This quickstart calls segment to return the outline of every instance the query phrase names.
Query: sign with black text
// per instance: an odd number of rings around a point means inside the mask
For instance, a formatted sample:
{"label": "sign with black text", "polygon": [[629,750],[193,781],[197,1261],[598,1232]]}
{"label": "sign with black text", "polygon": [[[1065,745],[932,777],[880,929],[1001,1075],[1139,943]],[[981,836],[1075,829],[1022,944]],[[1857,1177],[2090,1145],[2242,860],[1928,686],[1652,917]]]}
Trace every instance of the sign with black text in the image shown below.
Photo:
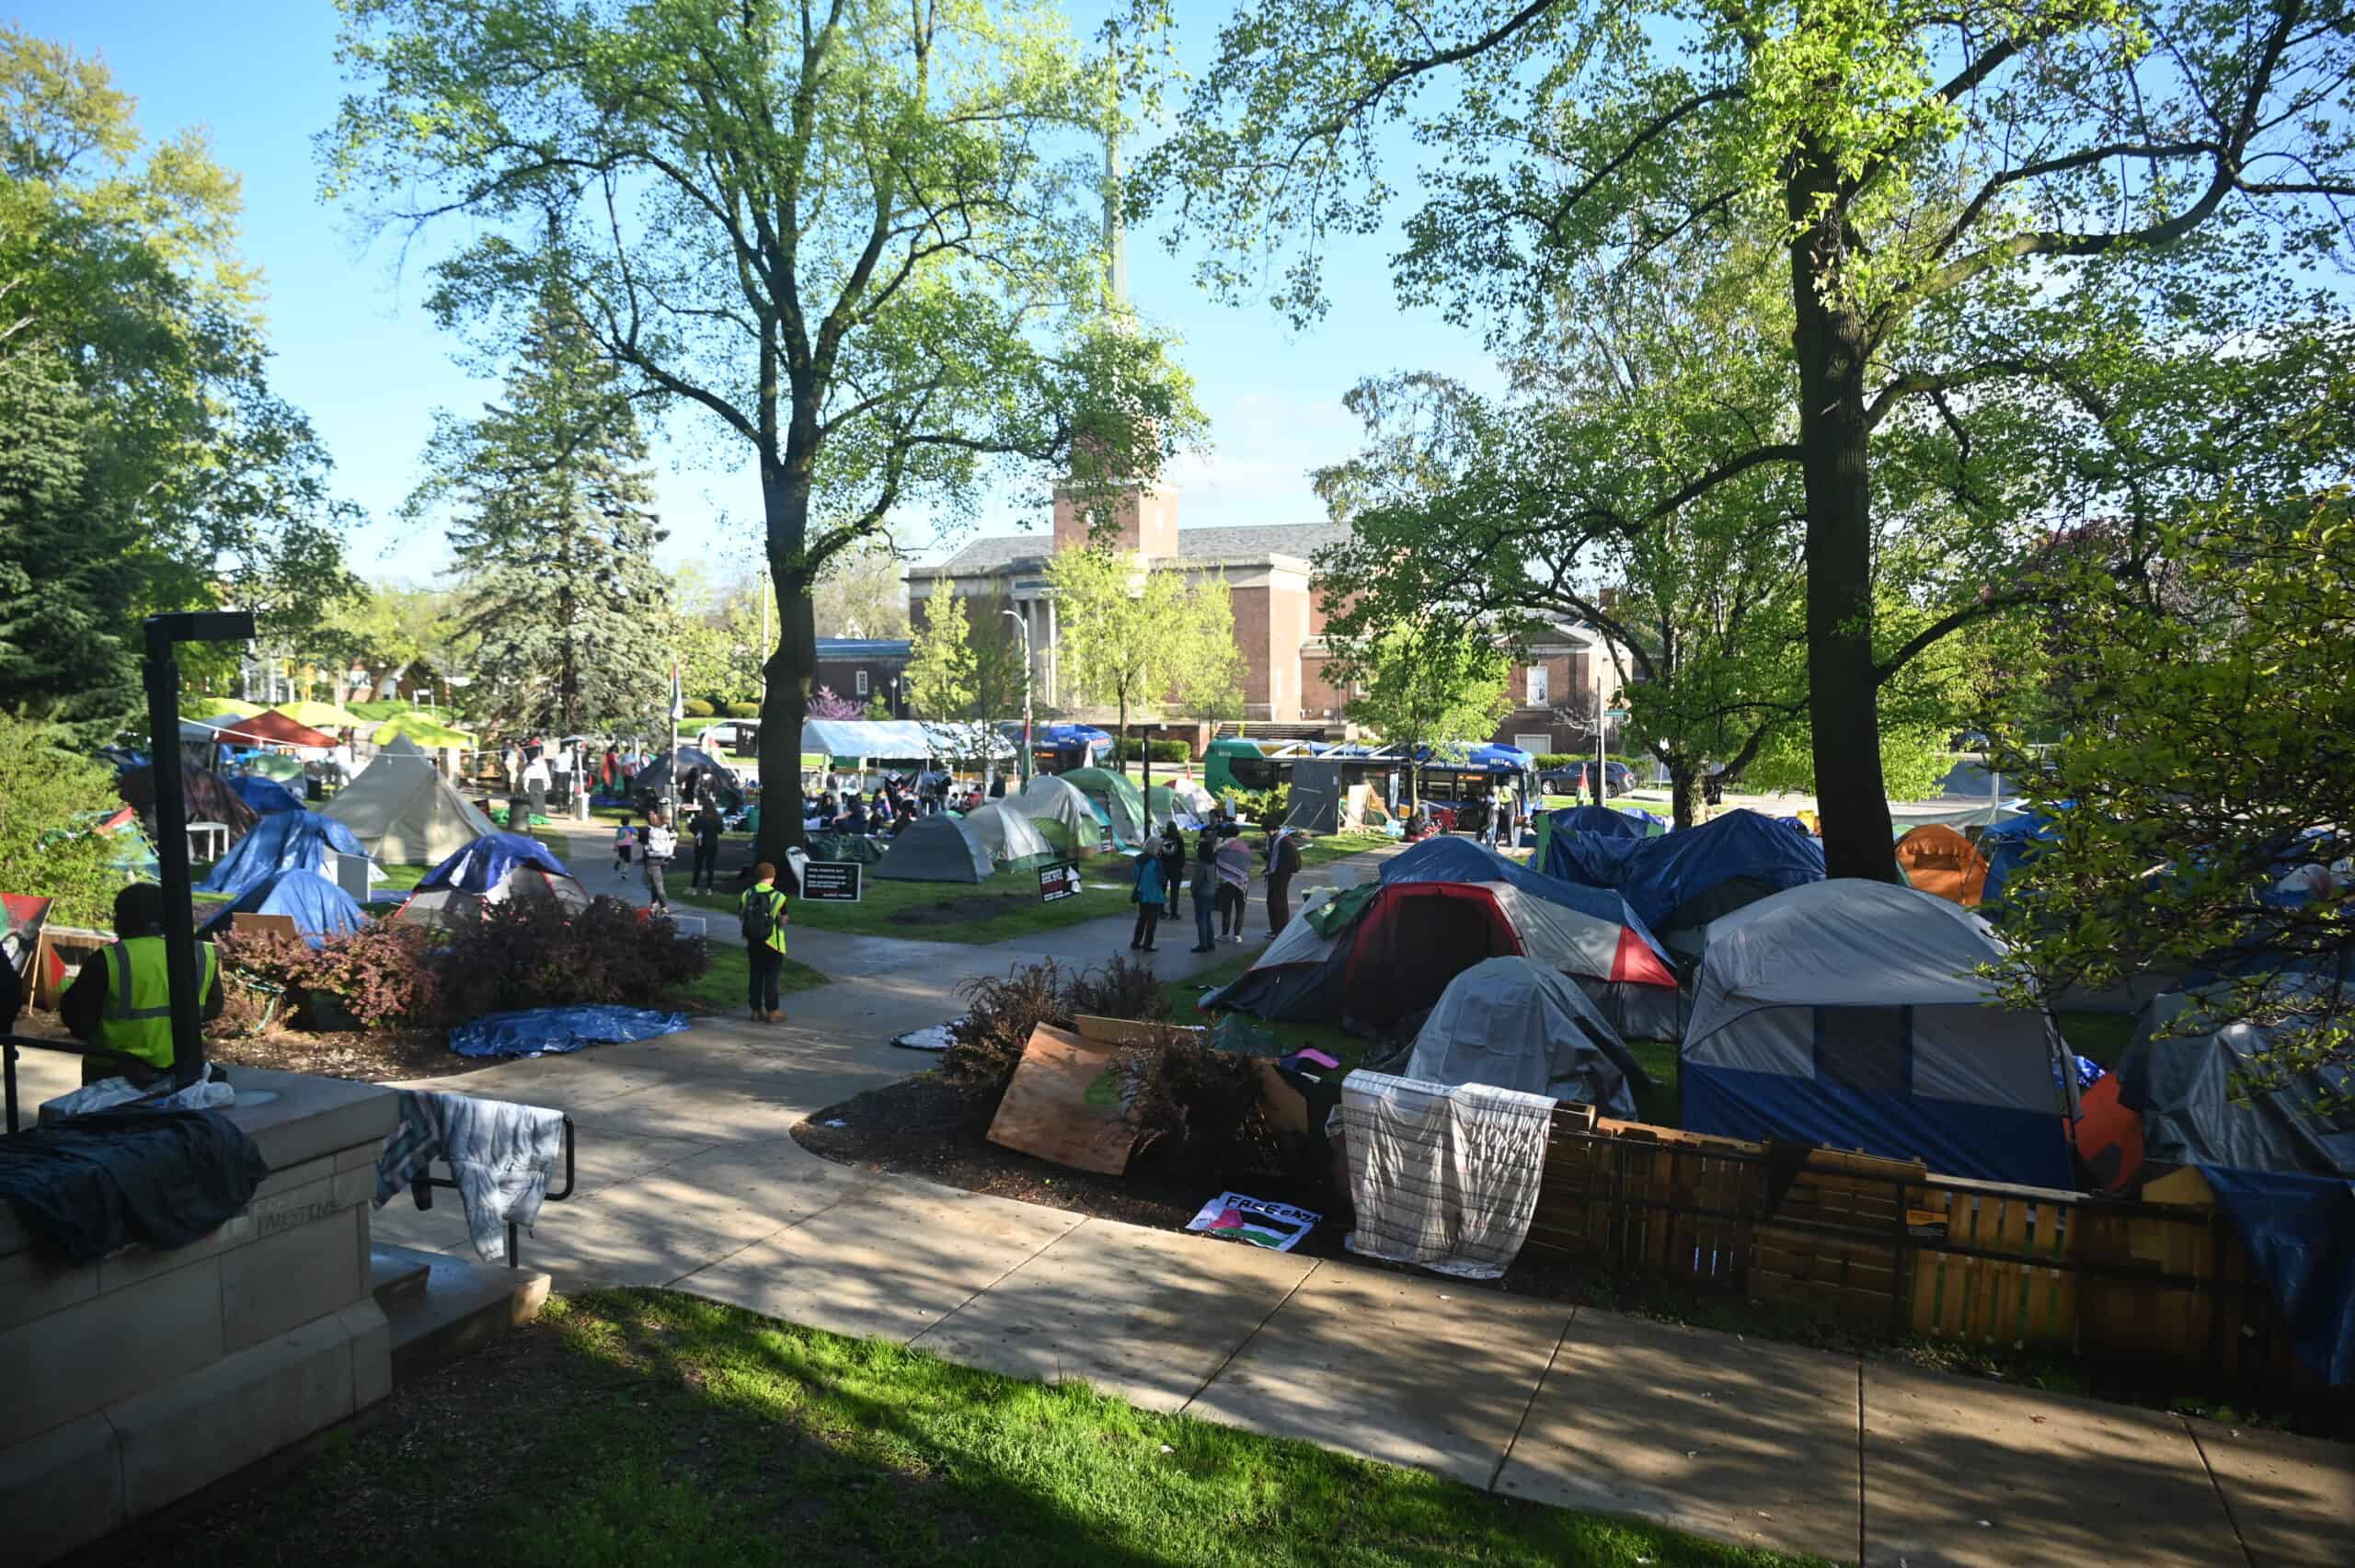
{"label": "sign with black text", "polygon": [[801,869],[802,898],[811,901],[857,902],[861,900],[863,865],[855,862],[809,862]]}
{"label": "sign with black text", "polygon": [[1076,895],[1082,890],[1081,868],[1074,863],[1059,863],[1039,869],[1040,902],[1051,902]]}

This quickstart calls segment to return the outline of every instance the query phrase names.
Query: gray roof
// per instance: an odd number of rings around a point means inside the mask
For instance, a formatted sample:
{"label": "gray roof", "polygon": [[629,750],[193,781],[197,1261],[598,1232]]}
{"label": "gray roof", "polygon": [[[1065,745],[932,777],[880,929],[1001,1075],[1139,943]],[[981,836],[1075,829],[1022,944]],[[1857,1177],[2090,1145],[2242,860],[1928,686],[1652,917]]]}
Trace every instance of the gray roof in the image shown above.
{"label": "gray roof", "polygon": [[910,639],[820,637],[815,640],[816,656],[819,660],[868,658],[906,658],[911,655],[912,644]]}
{"label": "gray roof", "polygon": [[[1344,541],[1350,535],[1346,526],[1326,523],[1179,529],[1178,548],[1180,557],[1212,559],[1260,559],[1277,555],[1308,560],[1317,549]],[[1024,559],[1043,559],[1053,552],[1051,534],[1033,533],[974,539],[937,567],[914,568],[914,574],[971,575],[1002,569]]]}

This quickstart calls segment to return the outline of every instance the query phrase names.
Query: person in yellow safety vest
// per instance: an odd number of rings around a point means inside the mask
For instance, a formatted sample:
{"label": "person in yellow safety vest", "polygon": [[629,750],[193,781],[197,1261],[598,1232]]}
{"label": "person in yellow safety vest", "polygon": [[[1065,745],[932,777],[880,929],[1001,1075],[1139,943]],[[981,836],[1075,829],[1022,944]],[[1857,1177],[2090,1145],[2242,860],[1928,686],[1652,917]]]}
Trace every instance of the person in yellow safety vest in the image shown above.
{"label": "person in yellow safety vest", "polygon": [[781,976],[787,946],[787,896],[774,886],[777,872],[773,863],[762,862],[752,868],[753,884],[740,899],[740,924],[747,948],[749,1005],[752,1020],[763,1023],[781,1023],[785,1017],[779,1010]]}
{"label": "person in yellow safety vest", "polygon": [[[60,1000],[60,1019],[77,1039],[138,1059],[137,1066],[116,1058],[85,1058],[82,1075],[85,1084],[121,1075],[144,1090],[169,1076],[175,1064],[165,951],[162,888],[144,883],[124,887],[114,901],[114,924],[119,939],[92,956]],[[217,1017],[223,1004],[216,954],[212,943],[197,943],[201,1017]]]}

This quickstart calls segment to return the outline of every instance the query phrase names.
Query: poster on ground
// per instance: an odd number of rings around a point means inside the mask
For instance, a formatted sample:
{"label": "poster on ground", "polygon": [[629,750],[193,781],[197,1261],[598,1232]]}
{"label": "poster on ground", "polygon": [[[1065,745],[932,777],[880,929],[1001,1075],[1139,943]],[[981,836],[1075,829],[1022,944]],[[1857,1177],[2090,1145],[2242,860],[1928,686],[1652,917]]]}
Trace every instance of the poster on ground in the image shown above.
{"label": "poster on ground", "polygon": [[1187,1228],[1190,1231],[1244,1242],[1271,1251],[1291,1252],[1322,1218],[1317,1212],[1227,1191],[1205,1204]]}

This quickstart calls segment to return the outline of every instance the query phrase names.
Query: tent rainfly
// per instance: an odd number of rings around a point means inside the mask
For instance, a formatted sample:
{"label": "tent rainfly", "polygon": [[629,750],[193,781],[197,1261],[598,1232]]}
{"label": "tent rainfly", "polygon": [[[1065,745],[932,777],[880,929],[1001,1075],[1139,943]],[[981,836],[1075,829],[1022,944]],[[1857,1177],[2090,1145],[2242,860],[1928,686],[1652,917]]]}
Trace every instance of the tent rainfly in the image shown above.
{"label": "tent rainfly", "polygon": [[326,935],[359,930],[366,924],[366,916],[359,904],[335,884],[311,870],[296,869],[276,873],[253,886],[203,923],[202,933],[210,936],[234,930],[234,917],[238,914],[283,915],[293,919],[297,933],[309,946],[320,947]]}
{"label": "tent rainfly", "polygon": [[309,811],[285,811],[260,818],[196,888],[200,891],[240,895],[280,871],[303,869],[324,873],[330,854],[345,854],[365,859],[366,850],[345,823]]}
{"label": "tent rainfly", "polygon": [[1744,1139],[1796,1141],[1899,1159],[1921,1158],[1936,1173],[2062,1188],[2074,1185],[2063,1123],[2074,1113],[2074,1076],[2068,1054],[2046,1013],[2005,1009],[1978,966],[2001,961],[2005,950],[1983,921],[1934,894],[1882,883],[1840,879],[1795,887],[1722,917],[1711,927],[1680,1053],[1683,1124],[1689,1130]]}
{"label": "tent rainfly", "polygon": [[545,845],[525,835],[491,830],[462,846],[430,871],[395,917],[400,922],[442,926],[461,925],[479,919],[483,907],[513,899],[546,898],[571,910],[587,909],[591,896]]}
{"label": "tent rainfly", "polygon": [[1058,853],[1032,819],[1013,808],[1010,802],[1000,800],[968,814],[960,819],[968,831],[981,843],[995,865],[1017,868],[1038,864],[1059,858]]}
{"label": "tent rainfly", "polygon": [[427,760],[388,751],[370,763],[324,807],[324,815],[348,826],[381,864],[434,864],[495,828],[488,818],[453,787]]}
{"label": "tent rainfly", "polygon": [[1106,847],[1108,825],[1086,795],[1060,775],[1037,774],[1018,795],[1009,795],[1001,803],[1031,818],[1055,847],[1078,854],[1093,853]]}
{"label": "tent rainfly", "polygon": [[1592,1104],[1607,1116],[1631,1119],[1637,1114],[1631,1086],[1648,1086],[1648,1077],[1618,1035],[1570,979],[1524,957],[1511,956],[1484,959],[1451,980],[1414,1040],[1403,1076],[1449,1085],[1476,1083]]}
{"label": "tent rainfly", "polygon": [[879,879],[970,883],[984,881],[994,870],[990,851],[962,819],[939,815],[919,818],[894,837],[873,875]]}
{"label": "tent rainfly", "polygon": [[1141,842],[1143,832],[1144,802],[1136,783],[1123,774],[1101,768],[1090,767],[1068,770],[1057,776],[1079,790],[1090,801],[1099,819],[1111,828],[1116,846],[1133,848]]}
{"label": "tent rainfly", "polygon": [[1934,894],[1966,909],[1981,902],[1989,865],[1968,838],[1950,825],[1931,822],[1913,829],[1897,841],[1895,853],[1909,886]]}

